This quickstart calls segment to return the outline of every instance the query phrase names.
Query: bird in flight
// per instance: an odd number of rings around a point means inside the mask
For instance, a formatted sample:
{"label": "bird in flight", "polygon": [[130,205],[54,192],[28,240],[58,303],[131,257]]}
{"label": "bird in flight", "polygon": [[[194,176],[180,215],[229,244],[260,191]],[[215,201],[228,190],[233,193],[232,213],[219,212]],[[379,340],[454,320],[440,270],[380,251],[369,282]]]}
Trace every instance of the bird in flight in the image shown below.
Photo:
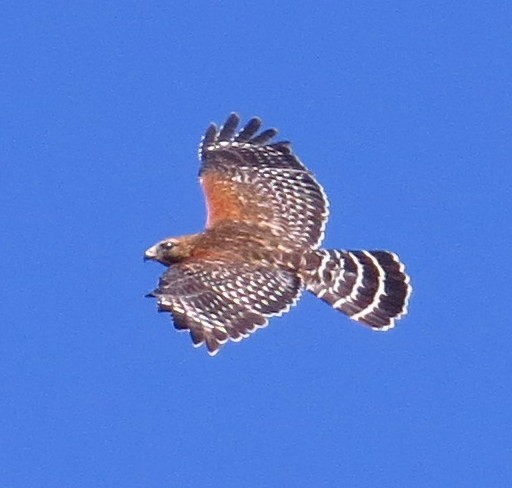
{"label": "bird in flight", "polygon": [[260,132],[261,119],[253,118],[238,132],[239,116],[233,112],[220,129],[211,123],[202,139],[199,149],[201,164],[199,175],[206,202],[207,218],[205,229],[200,233],[164,239],[145,251],[144,259],[158,261],[167,267],[156,289],[147,295],[156,298],[159,311],[171,312],[175,328],[188,331],[195,346],[205,345],[210,355],[215,355],[227,341],[239,341],[267,324],[270,317],[282,315],[297,303],[303,290],[307,290],[337,310],[375,330],[389,330],[406,312],[411,289],[410,280],[396,254],[380,250],[344,250],[320,248],[328,216],[328,202],[324,191],[313,175],[294,154],[290,142],[271,142],[278,130],[268,129]]}

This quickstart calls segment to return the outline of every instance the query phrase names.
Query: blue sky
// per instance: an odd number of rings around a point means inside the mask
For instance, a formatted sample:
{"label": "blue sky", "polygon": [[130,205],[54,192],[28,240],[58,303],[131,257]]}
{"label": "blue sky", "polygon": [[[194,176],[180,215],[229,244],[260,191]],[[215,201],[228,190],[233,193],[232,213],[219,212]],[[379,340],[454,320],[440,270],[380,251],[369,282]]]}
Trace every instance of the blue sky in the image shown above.
{"label": "blue sky", "polygon": [[[511,157],[512,13],[508,2],[262,2],[7,2],[2,6],[0,37],[0,220],[2,225],[0,380],[0,485],[6,488],[61,487],[299,487],[314,486],[387,487],[408,486],[507,487],[512,485],[510,273],[512,181]],[[378,335],[348,320],[312,296],[306,296],[294,310],[245,342],[226,346],[215,359],[192,347],[187,336],[174,332],[168,316],[156,313],[155,302],[142,296],[154,287],[163,267],[142,261],[143,250],[163,237],[199,231],[206,217],[197,179],[197,144],[209,121],[221,122],[234,109],[245,119],[256,114],[293,142],[295,151],[323,183],[331,202],[326,247],[394,250],[406,263],[414,285],[409,314],[392,332]]]}

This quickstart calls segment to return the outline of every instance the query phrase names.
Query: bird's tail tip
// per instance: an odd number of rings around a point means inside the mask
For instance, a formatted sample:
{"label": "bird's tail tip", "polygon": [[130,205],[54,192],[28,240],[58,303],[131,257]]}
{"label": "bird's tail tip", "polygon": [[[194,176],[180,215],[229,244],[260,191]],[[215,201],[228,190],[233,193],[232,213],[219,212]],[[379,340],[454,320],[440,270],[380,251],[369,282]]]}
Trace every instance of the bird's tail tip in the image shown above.
{"label": "bird's tail tip", "polygon": [[306,256],[303,268],[303,277],[307,289],[336,309],[342,311],[352,319],[363,323],[377,330],[387,330],[393,327],[396,321],[406,314],[410,295],[412,290],[409,277],[405,272],[405,267],[396,254],[386,251],[367,251],[317,250]]}

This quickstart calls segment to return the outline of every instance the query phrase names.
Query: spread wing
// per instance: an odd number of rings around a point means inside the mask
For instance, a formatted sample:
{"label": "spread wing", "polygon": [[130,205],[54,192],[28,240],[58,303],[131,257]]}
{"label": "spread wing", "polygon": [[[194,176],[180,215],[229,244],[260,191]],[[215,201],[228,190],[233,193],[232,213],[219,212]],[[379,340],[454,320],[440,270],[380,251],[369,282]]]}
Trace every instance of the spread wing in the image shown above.
{"label": "spread wing", "polygon": [[297,301],[301,292],[301,281],[295,274],[281,269],[267,268],[249,263],[227,263],[223,261],[200,260],[177,264],[169,267],[160,280],[158,288],[149,295],[158,298],[159,311],[171,312],[176,329],[189,330],[194,345],[199,346],[204,343],[211,355],[216,354],[221,346],[229,340],[238,341],[246,337],[257,329],[267,325],[267,317],[279,315],[289,310]]}
{"label": "spread wing", "polygon": [[328,215],[328,202],[322,187],[293,153],[288,142],[269,143],[278,132],[274,129],[268,129],[258,134],[261,124],[260,118],[252,118],[240,132],[236,132],[239,121],[239,115],[232,113],[219,131],[214,124],[209,126],[200,146],[200,157],[202,161],[200,172],[200,179],[205,195],[208,215],[206,227],[210,229],[222,221],[228,220],[248,223],[266,228],[274,235],[282,240],[283,244],[293,248],[317,248],[322,240]]}

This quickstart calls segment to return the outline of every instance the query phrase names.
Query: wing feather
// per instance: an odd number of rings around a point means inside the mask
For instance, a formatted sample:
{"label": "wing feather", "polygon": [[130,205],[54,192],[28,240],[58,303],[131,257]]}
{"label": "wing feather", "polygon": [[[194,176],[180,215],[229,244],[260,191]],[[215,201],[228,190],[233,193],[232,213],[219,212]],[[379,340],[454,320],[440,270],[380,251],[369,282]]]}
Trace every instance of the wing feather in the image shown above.
{"label": "wing feather", "polygon": [[234,141],[237,142],[246,142],[250,140],[258,131],[261,127],[262,123],[261,119],[257,117],[253,117],[237,135],[235,136]]}
{"label": "wing feather", "polygon": [[231,114],[220,131],[209,127],[200,148],[202,164],[200,171],[200,180],[204,191],[207,209],[207,228],[213,228],[220,222],[228,220],[242,222],[270,229],[274,236],[281,238],[284,245],[294,248],[317,248],[322,240],[328,215],[328,204],[326,196],[321,186],[312,174],[292,152],[290,143],[285,141],[270,143],[272,139],[277,133],[277,129],[269,129],[257,134],[262,122],[257,118],[252,118],[239,133],[235,134],[239,119],[236,114]]}
{"label": "wing feather", "polygon": [[218,133],[217,141],[229,141],[234,137],[236,129],[240,121],[240,117],[235,113],[231,113],[226,121],[220,130],[219,135]]}
{"label": "wing feather", "polygon": [[180,330],[189,330],[194,345],[198,346],[204,343],[210,354],[214,355],[227,340],[238,341],[267,324],[267,317],[279,315],[289,310],[297,301],[301,293],[302,285],[300,278],[294,273],[284,270],[248,263],[237,263],[218,261],[198,260],[178,264],[168,268],[160,280],[158,288],[151,293],[158,301],[159,311],[171,312],[175,327]]}

